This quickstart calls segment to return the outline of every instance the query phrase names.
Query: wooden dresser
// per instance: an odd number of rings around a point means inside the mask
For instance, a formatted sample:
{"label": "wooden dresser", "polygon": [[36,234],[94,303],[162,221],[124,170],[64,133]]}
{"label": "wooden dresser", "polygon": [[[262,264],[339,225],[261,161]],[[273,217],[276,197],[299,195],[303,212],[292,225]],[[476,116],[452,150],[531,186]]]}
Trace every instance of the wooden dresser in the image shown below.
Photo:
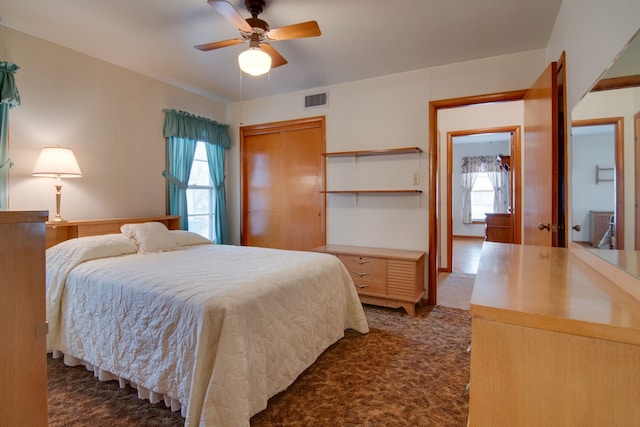
{"label": "wooden dresser", "polygon": [[48,211],[0,211],[0,296],[0,416],[0,426],[48,426],[47,406],[46,337],[47,331],[45,297],[45,222],[48,217]]}
{"label": "wooden dresser", "polygon": [[532,246],[484,243],[471,301],[472,331],[469,426],[637,426],[640,416],[640,301],[579,258],[573,250]]}
{"label": "wooden dresser", "polygon": [[487,213],[485,216],[485,240],[492,242],[513,243],[513,235],[511,221],[511,213]]}
{"label": "wooden dresser", "polygon": [[425,252],[417,251],[335,245],[326,245],[314,249],[314,251],[327,253],[335,255],[341,260],[351,275],[358,292],[361,302],[395,308],[401,307],[405,309],[409,316],[415,316],[415,305],[420,302],[425,293],[424,284],[424,266]]}

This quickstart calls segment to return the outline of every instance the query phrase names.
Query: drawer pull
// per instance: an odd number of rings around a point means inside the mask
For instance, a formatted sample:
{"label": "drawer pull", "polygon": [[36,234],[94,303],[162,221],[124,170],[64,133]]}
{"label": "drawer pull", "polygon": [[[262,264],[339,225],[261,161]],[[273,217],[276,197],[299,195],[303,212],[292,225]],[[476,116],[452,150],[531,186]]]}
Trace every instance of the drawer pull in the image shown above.
{"label": "drawer pull", "polygon": [[370,262],[365,260],[359,259],[352,259],[352,261],[360,265],[368,263],[370,263]]}
{"label": "drawer pull", "polygon": [[355,272],[354,270],[353,274],[358,275],[356,276],[363,277],[368,275],[371,273],[361,272]]}
{"label": "drawer pull", "polygon": [[367,287],[370,285],[366,285],[355,283],[353,284],[358,288],[362,289]]}

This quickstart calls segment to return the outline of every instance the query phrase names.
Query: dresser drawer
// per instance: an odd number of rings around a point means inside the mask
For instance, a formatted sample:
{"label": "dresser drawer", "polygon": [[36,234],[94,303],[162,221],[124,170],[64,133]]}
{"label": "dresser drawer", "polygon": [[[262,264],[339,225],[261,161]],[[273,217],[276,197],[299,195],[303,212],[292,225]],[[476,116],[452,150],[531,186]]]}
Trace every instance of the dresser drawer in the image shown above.
{"label": "dresser drawer", "polygon": [[346,255],[340,254],[338,257],[346,267],[353,279],[373,280],[386,282],[387,264],[387,260],[381,258],[367,257],[352,255]]}
{"label": "dresser drawer", "polygon": [[353,281],[357,291],[360,294],[387,295],[387,286],[385,281],[374,280],[368,279],[364,279],[353,277]]}

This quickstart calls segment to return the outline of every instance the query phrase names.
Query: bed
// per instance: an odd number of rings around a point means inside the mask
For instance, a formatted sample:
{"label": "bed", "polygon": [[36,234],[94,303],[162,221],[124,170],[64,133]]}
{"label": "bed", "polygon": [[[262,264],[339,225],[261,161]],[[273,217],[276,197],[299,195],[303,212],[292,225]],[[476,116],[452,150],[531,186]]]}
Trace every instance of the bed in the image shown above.
{"label": "bed", "polygon": [[169,230],[160,223],[129,224],[125,222],[123,232],[75,238],[58,243],[47,250],[47,318],[50,330],[46,348],[69,365],[83,364],[102,380],[118,379],[122,385],[129,383],[138,389],[138,396],[154,402],[163,401],[174,410],[180,410],[187,426],[248,426],[251,416],[266,408],[268,399],[287,388],[324,350],[344,336],[345,329],[368,333],[368,325],[351,278],[339,259],[327,254],[214,244],[196,234],[178,230]]}

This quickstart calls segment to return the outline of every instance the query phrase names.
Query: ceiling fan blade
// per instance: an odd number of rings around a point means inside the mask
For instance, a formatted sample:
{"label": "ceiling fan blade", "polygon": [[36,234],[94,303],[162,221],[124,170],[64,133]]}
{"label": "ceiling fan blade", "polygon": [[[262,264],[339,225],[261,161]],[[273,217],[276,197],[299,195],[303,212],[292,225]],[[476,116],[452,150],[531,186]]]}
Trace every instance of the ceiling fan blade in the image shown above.
{"label": "ceiling fan blade", "polygon": [[208,4],[215,8],[218,12],[238,28],[246,32],[251,32],[252,28],[242,16],[235,8],[232,4],[227,1],[223,0],[208,0]]}
{"label": "ceiling fan blade", "polygon": [[320,36],[321,34],[317,21],[308,21],[305,22],[272,29],[267,33],[267,37],[271,40],[282,40]]}
{"label": "ceiling fan blade", "polygon": [[272,59],[272,63],[271,68],[275,68],[287,64],[288,61],[274,48],[270,44],[266,43],[261,43],[260,46]]}
{"label": "ceiling fan blade", "polygon": [[245,39],[231,39],[227,40],[208,43],[195,46],[194,47],[202,51],[209,51],[230,46],[243,43],[245,42]]}

